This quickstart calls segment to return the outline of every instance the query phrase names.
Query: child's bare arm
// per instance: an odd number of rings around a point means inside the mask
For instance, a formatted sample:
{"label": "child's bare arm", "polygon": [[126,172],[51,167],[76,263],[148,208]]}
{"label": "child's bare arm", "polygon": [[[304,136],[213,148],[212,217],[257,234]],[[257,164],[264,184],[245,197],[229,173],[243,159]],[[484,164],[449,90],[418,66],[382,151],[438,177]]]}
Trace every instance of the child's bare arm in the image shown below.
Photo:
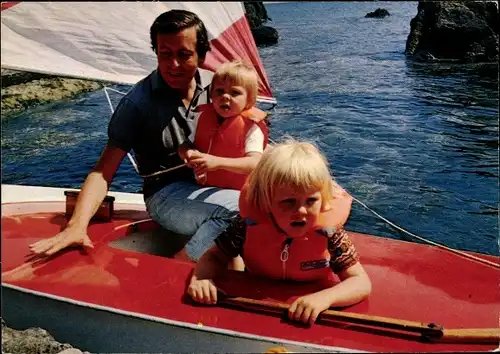
{"label": "child's bare arm", "polygon": [[195,301],[203,303],[212,304],[216,303],[217,299],[217,289],[212,280],[225,270],[232,259],[242,253],[243,245],[245,241],[246,229],[246,225],[244,221],[241,217],[237,216],[232,220],[230,225],[219,235],[215,241],[215,245],[205,252],[200,258],[195,269],[188,288],[187,292]]}
{"label": "child's bare arm", "polygon": [[198,261],[191,280],[213,279],[214,278],[226,269],[229,263],[233,258],[225,254],[215,245],[214,245],[203,254]]}
{"label": "child's bare arm", "polygon": [[352,305],[362,300],[368,296],[371,291],[371,283],[369,278],[363,267],[359,261],[359,257],[355,248],[347,233],[343,228],[339,228],[332,236],[328,238],[328,250],[330,254],[330,266],[335,273],[339,276],[341,283],[329,288],[297,299],[291,306],[289,312],[289,317],[298,320],[305,322],[313,323],[321,312],[327,309],[331,306],[336,306],[340,307]]}
{"label": "child's bare arm", "polygon": [[331,306],[336,306],[340,307],[352,305],[366,298],[371,293],[371,282],[362,265],[358,262],[338,274],[341,282],[334,286],[299,298],[289,307],[289,318],[308,323],[313,324],[321,312],[327,309]]}
{"label": "child's bare arm", "polygon": [[262,155],[263,154],[255,152],[247,153],[245,157],[237,158],[227,158],[219,157],[219,168],[222,169],[237,173],[247,174],[253,171],[257,165]]}
{"label": "child's bare arm", "polygon": [[332,236],[328,238],[327,247],[330,254],[330,268],[340,277],[341,283],[332,288],[332,301],[330,305],[341,306],[347,306],[360,301],[366,297],[371,291],[371,283],[369,278],[359,260],[359,256],[353,243],[345,229],[342,227],[337,229]]}
{"label": "child's bare arm", "polygon": [[217,301],[217,289],[212,279],[226,269],[229,262],[232,258],[226,255],[218,249],[215,245],[205,252],[200,258],[192,276],[187,291],[194,301],[207,304],[215,304]]}
{"label": "child's bare arm", "polygon": [[190,163],[197,167],[197,173],[203,173],[212,170],[222,169],[243,174],[247,174],[253,171],[258,163],[262,155],[261,153],[251,152],[244,157],[238,158],[232,158],[220,157],[204,153],[193,153]]}
{"label": "child's bare arm", "polygon": [[371,282],[361,263],[357,262],[357,263],[337,274],[342,282],[330,288],[320,291],[321,295],[325,297],[325,301],[329,304],[328,306],[342,307],[352,305],[361,301],[369,295],[371,291]]}

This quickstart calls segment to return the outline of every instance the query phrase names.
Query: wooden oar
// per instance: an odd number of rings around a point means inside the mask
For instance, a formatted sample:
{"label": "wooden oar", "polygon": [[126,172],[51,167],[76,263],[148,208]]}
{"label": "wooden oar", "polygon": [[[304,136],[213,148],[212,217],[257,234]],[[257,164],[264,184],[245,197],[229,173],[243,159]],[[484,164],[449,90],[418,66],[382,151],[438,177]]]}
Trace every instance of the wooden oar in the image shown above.
{"label": "wooden oar", "polygon": [[443,329],[443,337],[432,338],[434,337],[429,337],[428,339],[434,342],[442,342],[455,343],[459,342],[466,343],[493,343],[500,344],[500,328],[468,328],[466,329]]}
{"label": "wooden oar", "polygon": [[[476,329],[445,329],[441,326],[433,323],[423,323],[392,318],[339,311],[331,310],[326,310],[320,314],[319,318],[366,325],[376,327],[380,327],[409,332],[419,333],[425,339],[435,342],[457,342],[480,343],[499,343],[500,339],[500,328]],[[289,304],[238,297],[229,297],[221,294],[218,299],[218,302],[223,304],[246,308],[253,308],[257,307],[263,309],[282,312],[289,309]]]}

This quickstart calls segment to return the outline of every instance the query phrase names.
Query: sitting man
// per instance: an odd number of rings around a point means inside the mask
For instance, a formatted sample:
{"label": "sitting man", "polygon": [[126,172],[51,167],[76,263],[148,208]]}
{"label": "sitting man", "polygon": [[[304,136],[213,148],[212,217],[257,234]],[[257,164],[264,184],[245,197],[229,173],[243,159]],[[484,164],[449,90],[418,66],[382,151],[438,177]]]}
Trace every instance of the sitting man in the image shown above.
{"label": "sitting man", "polygon": [[135,85],[121,100],[109,123],[108,140],[96,165],[86,178],[79,196],[72,216],[65,229],[53,237],[36,242],[29,247],[36,255],[51,255],[70,245],[94,246],[87,234],[89,222],[104,199],[115,174],[122,160],[130,150],[134,150],[141,175],[154,175],[144,179],[143,186],[144,199],[150,216],[166,229],[184,235],[192,235],[191,239],[175,258],[195,261],[212,245],[214,240],[228,225],[231,218],[237,215],[239,191],[198,185],[195,180],[193,170],[187,166],[167,171],[184,163],[177,154],[177,149],[195,130],[198,114],[188,108],[210,101],[207,92],[204,88],[210,84],[213,74],[200,68],[210,47],[207,31],[203,23],[196,14],[183,10],[170,10],[156,18],[150,29],[152,48],[157,57],[158,68]]}

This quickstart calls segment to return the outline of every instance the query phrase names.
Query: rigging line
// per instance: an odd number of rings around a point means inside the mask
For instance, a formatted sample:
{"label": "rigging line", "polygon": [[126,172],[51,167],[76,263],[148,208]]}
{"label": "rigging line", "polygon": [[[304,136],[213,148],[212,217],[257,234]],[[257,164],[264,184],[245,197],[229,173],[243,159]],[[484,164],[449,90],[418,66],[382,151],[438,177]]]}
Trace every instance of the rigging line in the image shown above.
{"label": "rigging line", "polygon": [[109,87],[104,87],[105,90],[108,90],[113,92],[118,93],[122,95],[126,95],[126,93]]}
{"label": "rigging line", "polygon": [[152,218],[147,218],[145,219],[144,219],[128,223],[118,226],[113,229],[113,231],[117,231],[124,228],[131,226],[133,226],[147,222],[154,221]]}
{"label": "rigging line", "polygon": [[[112,114],[114,113],[114,108],[111,101],[110,97],[108,93],[108,90],[119,93],[120,94],[125,95],[125,93],[120,92],[120,91],[109,88],[105,86],[103,89],[108,103]],[[139,174],[140,176],[140,173],[137,165],[130,152],[127,152],[127,156],[132,164],[138,175]]]}
{"label": "rigging line", "polygon": [[376,212],[367,206],[362,202],[356,198],[351,194],[352,198],[358,203],[378,217],[393,227],[419,240],[451,252],[465,257],[496,268],[500,268],[500,264],[490,261],[480,257],[475,256],[459,250],[452,248],[446,246],[424,238],[420,236],[414,234],[393,223]]}
{"label": "rigging line", "polygon": [[[137,173],[140,177],[145,178],[156,176],[165,173],[178,169],[182,167],[186,166],[186,164],[179,165],[171,168],[155,172],[150,174],[144,175],[139,172],[139,169],[133,157],[130,152],[127,152],[127,156],[132,164]],[[112,91],[120,94],[125,95],[126,93],[110,88],[105,86],[103,89],[109,106],[112,113],[114,113],[114,108],[111,101],[111,100],[107,90]]]}

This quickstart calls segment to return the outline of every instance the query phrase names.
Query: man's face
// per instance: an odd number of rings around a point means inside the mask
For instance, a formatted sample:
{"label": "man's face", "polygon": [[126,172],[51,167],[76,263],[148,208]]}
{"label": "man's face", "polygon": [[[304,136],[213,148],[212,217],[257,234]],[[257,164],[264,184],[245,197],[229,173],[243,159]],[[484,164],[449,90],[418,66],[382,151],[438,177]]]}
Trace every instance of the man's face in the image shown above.
{"label": "man's face", "polygon": [[165,82],[171,87],[175,89],[187,89],[195,74],[198,67],[201,63],[196,50],[196,44],[197,40],[196,29],[194,26],[173,34],[157,34],[157,52],[158,66],[161,74]]}

